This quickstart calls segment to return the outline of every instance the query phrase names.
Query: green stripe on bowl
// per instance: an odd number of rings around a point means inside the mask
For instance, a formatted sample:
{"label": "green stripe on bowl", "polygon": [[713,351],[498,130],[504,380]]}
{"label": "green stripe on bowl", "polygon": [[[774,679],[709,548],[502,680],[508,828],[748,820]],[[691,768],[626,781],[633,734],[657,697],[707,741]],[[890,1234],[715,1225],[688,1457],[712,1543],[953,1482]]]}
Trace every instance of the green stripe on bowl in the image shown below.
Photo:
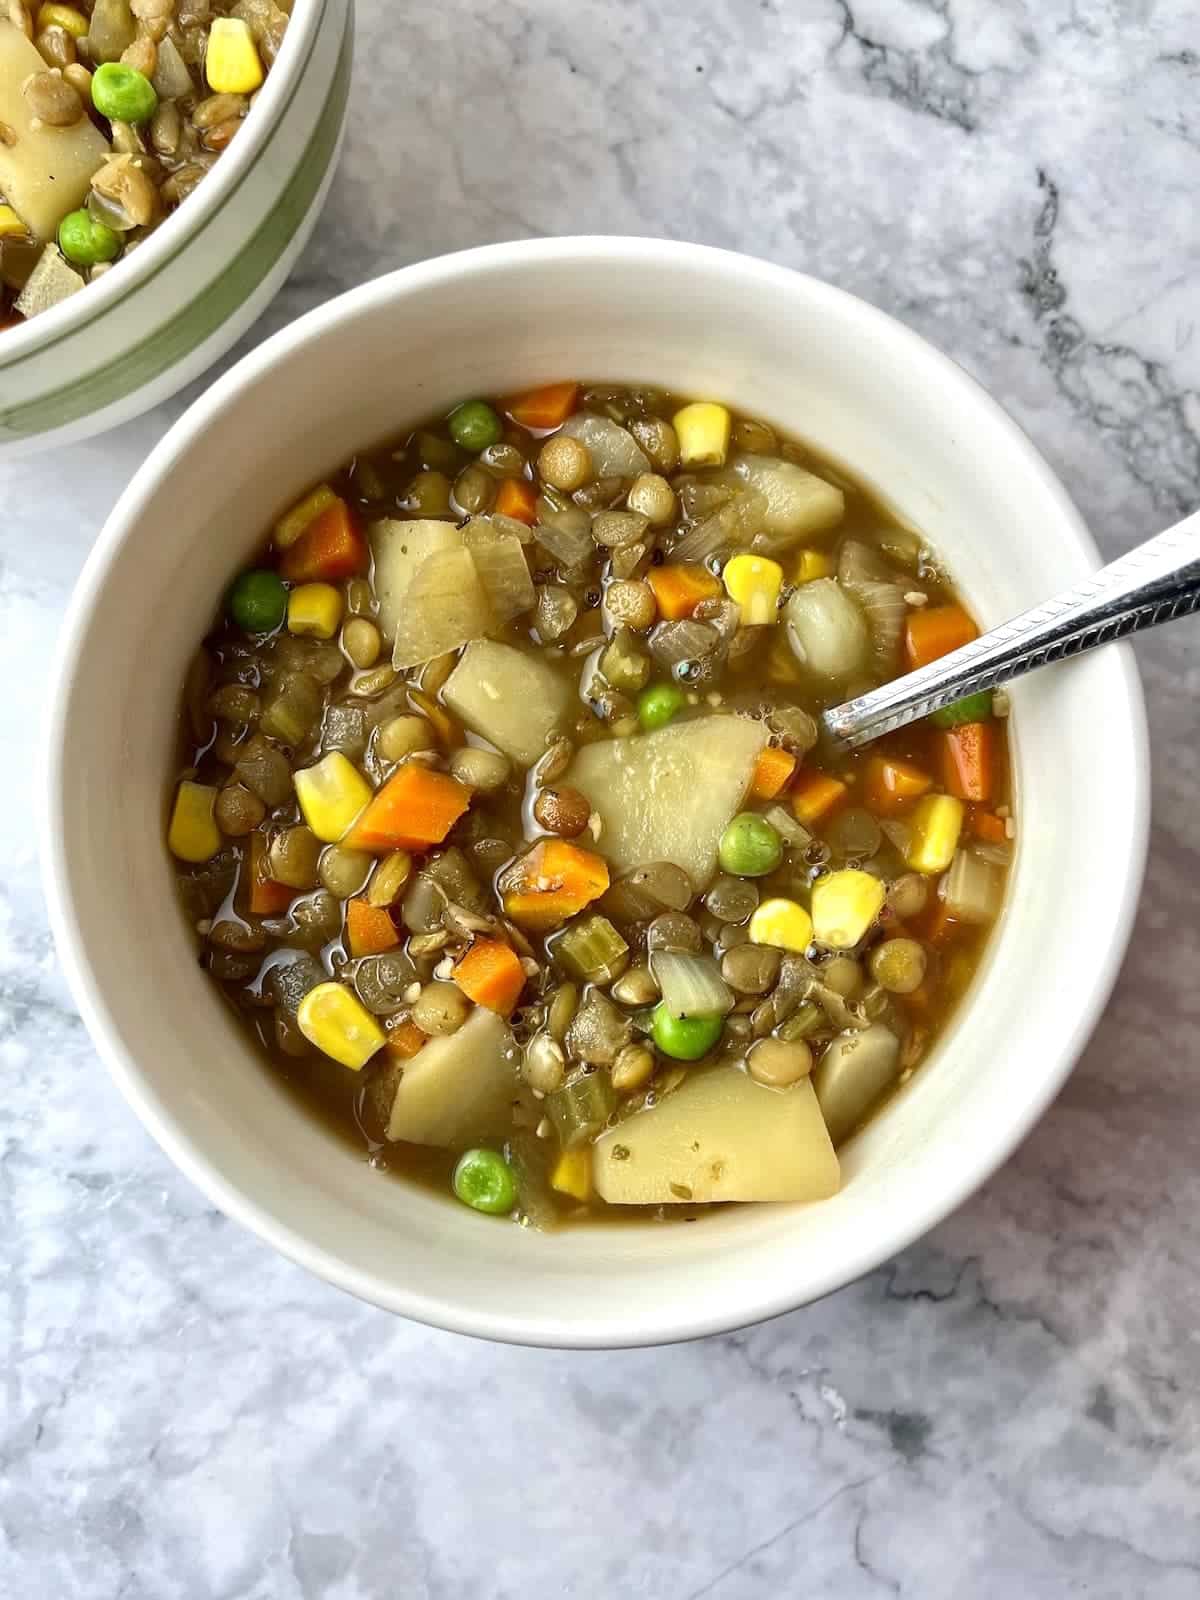
{"label": "green stripe on bowl", "polygon": [[[32,437],[52,427],[61,427],[108,406],[162,374],[210,337],[244,302],[275,264],[311,207],[335,151],[349,93],[353,29],[348,21],[331,89],[320,117],[287,186],[268,217],[238,254],[223,268],[219,279],[183,311],[105,367],[30,401],[0,411],[0,434],[12,438]],[[194,247],[194,235],[158,270],[166,270],[182,251]],[[144,293],[149,281],[132,292]],[[270,140],[258,157],[266,156]]]}

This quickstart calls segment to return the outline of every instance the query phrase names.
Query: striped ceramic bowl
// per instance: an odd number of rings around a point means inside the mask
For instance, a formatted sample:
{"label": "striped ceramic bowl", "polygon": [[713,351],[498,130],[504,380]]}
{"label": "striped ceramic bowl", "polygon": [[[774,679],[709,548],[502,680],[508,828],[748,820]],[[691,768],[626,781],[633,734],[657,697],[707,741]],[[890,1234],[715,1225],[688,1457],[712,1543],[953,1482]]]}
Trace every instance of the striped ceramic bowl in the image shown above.
{"label": "striped ceramic bowl", "polygon": [[80,294],[0,337],[0,459],[84,437],[116,425],[160,402],[201,373],[242,335],[278,291],[316,223],[336,162],[348,97],[353,29],[352,0],[296,0],[283,48],[239,136],[199,189],[123,264]]}

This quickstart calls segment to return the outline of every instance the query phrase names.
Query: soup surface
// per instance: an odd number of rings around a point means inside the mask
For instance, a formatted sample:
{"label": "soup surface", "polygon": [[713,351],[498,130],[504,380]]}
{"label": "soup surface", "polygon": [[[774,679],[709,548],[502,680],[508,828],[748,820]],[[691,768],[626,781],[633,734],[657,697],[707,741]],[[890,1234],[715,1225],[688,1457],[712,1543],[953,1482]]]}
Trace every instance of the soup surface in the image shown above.
{"label": "soup surface", "polygon": [[696,1217],[712,1201],[820,1200],[839,1187],[838,1148],[923,1060],[967,987],[1002,901],[1013,836],[1002,696],[981,695],[850,757],[821,738],[819,710],[957,647],[977,632],[935,554],[861,486],[762,422],[657,390],[562,383],[506,399],[474,400],[356,459],[281,515],[257,566],[238,575],[184,685],[180,761],[167,838],[204,966],[251,1033],[268,1069],[361,1149],[371,1166],[432,1184],[478,1209],[540,1226],[589,1217]]}
{"label": "soup surface", "polygon": [[9,0],[0,24],[0,253],[0,332],[72,296],[136,247],[193,191],[235,137],[282,44],[293,0],[74,0],[70,3]]}

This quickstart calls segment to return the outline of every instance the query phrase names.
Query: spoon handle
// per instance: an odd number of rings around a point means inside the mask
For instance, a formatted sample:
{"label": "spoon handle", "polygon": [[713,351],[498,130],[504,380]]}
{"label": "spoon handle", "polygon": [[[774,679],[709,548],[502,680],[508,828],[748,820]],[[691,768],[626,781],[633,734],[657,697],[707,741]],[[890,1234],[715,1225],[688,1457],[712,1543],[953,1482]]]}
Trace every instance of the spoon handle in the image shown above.
{"label": "spoon handle", "polygon": [[826,731],[844,748],[855,748],[975,692],[996,687],[1042,666],[1200,610],[1200,513],[1196,513],[1097,571],[1073,588],[1021,614],[928,665],[827,711],[822,718]]}

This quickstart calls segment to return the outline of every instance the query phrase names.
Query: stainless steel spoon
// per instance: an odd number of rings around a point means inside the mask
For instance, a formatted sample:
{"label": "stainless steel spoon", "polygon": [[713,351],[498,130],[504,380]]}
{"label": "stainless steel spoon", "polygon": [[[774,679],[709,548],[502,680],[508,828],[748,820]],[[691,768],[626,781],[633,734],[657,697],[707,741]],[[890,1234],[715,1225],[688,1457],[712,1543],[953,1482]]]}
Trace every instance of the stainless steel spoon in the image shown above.
{"label": "stainless steel spoon", "polygon": [[1125,554],[1073,588],[1017,616],[931,664],[824,712],[822,720],[826,730],[842,748],[855,748],[975,692],[993,688],[1043,666],[1200,610],[1200,511]]}

